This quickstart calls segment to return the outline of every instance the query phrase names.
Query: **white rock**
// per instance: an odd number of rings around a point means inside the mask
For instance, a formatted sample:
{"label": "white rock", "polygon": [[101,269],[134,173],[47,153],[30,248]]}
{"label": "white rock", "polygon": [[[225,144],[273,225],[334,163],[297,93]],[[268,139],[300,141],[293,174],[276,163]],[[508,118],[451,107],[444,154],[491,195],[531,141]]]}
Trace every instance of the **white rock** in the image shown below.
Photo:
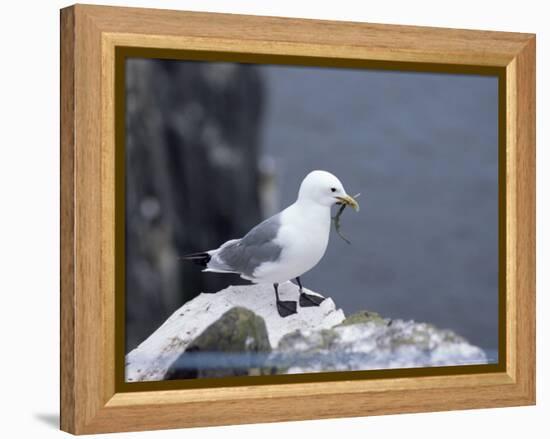
{"label": "white rock", "polygon": [[487,364],[488,359],[483,350],[472,345],[452,331],[439,329],[425,323],[417,323],[413,321],[393,320],[391,324],[389,320],[379,320],[374,322],[352,324],[333,328],[328,331],[308,331],[291,334],[280,343],[277,351],[273,352],[271,361],[277,365],[286,365],[286,373],[309,373],[313,372],[388,369],[458,365]]}
{"label": "white rock", "polygon": [[[265,320],[271,346],[275,348],[283,336],[298,329],[302,331],[310,331],[330,328],[342,322],[345,317],[342,309],[337,309],[332,299],[328,298],[318,307],[298,308],[298,313],[284,318],[279,316],[276,308],[274,291],[272,285],[245,285],[241,286],[231,286],[214,294],[201,294],[178,309],[148,338],[126,356],[126,378],[127,382],[162,380],[168,367],[202,331],[227,311],[236,306],[246,307]],[[287,282],[279,286],[279,293],[281,300],[298,300],[300,290],[293,283]],[[318,294],[304,288],[308,294]]]}

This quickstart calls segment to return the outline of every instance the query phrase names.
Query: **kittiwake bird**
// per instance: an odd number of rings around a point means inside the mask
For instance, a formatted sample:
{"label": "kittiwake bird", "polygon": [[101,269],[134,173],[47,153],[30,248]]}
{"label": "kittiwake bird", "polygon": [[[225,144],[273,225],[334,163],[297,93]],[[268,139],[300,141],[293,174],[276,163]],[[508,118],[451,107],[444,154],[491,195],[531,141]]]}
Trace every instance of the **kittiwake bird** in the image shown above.
{"label": "kittiwake bird", "polygon": [[304,293],[300,276],[315,267],[324,255],[327,248],[331,226],[331,207],[336,204],[346,204],[359,211],[357,200],[347,194],[339,179],[328,171],[316,170],[308,174],[301,183],[296,202],[277,214],[265,220],[253,228],[243,238],[229,240],[216,249],[184,256],[183,259],[191,260],[204,268],[203,272],[232,273],[240,274],[242,278],[258,284],[267,283],[273,284],[278,312],[282,318],[297,313],[297,303],[293,301],[283,301],[279,299],[278,285],[292,279],[296,280],[300,289],[300,307],[319,306],[325,298]]}

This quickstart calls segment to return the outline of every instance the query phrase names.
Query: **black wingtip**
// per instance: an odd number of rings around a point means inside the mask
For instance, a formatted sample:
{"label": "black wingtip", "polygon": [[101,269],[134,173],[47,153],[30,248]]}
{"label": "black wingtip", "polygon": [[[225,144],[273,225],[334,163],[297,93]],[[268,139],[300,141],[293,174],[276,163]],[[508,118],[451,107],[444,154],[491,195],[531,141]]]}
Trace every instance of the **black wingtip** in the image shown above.
{"label": "black wingtip", "polygon": [[179,257],[179,259],[186,260],[188,260],[198,265],[203,267],[207,267],[207,265],[211,259],[211,257],[208,253],[202,252],[198,253],[195,253],[186,255]]}

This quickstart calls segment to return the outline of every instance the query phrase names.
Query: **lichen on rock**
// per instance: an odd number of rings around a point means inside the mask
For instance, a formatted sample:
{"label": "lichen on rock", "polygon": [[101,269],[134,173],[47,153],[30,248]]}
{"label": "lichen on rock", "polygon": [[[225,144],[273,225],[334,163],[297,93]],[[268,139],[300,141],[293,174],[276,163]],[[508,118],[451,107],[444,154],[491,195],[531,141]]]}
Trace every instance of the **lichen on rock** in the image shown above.
{"label": "lichen on rock", "polygon": [[378,313],[369,311],[359,311],[345,318],[345,320],[341,322],[338,326],[342,326],[361,323],[366,323],[370,322],[383,325],[391,324],[391,320],[387,320],[382,318]]}
{"label": "lichen on rock", "polygon": [[201,333],[170,366],[163,379],[180,379],[248,375],[252,369],[255,374],[263,373],[261,358],[266,358],[271,349],[264,320],[248,309],[241,307],[234,307],[225,313]]}

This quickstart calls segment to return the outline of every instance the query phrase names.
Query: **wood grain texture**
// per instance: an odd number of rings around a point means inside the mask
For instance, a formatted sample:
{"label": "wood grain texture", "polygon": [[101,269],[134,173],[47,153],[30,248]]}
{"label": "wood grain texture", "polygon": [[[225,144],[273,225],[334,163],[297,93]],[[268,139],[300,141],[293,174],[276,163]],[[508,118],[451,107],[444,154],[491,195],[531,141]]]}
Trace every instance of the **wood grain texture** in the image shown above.
{"label": "wood grain texture", "polygon": [[[517,141],[517,63],[515,59],[506,67],[506,106],[507,110],[506,119],[506,202],[507,207],[506,228],[506,247],[507,251],[506,268],[506,288],[507,292],[515,291],[517,283],[517,218],[518,214],[517,207],[517,179],[516,168],[518,148]],[[515,295],[507,294],[506,313],[506,330],[507,336],[506,369],[514,380],[516,377],[517,363],[516,358],[517,338],[515,330],[517,323],[517,303]]]}
{"label": "wood grain texture", "polygon": [[61,125],[60,130],[60,206],[61,236],[60,259],[60,309],[61,313],[60,336],[61,347],[60,354],[60,379],[61,387],[60,391],[61,417],[61,428],[66,431],[75,431],[74,423],[76,402],[75,395],[75,314],[76,308],[74,300],[75,296],[74,276],[75,262],[74,241],[75,236],[74,223],[74,150],[75,146],[74,127],[75,108],[74,103],[74,74],[75,70],[74,47],[75,42],[74,13],[73,9],[62,10],[60,23],[61,35],[60,68],[60,121]]}
{"label": "wood grain texture", "polygon": [[76,340],[75,344],[77,409],[75,422],[77,431],[84,424],[89,424],[96,416],[102,405],[106,403],[102,377],[106,371],[103,367],[106,350],[103,345],[108,327],[103,306],[104,292],[101,287],[105,278],[101,270],[101,189],[103,184],[100,164],[101,144],[101,58],[100,35],[91,18],[75,9],[76,40],[75,49],[76,66],[75,71],[75,134],[76,138],[75,151],[75,180],[76,194],[75,198],[76,306]]}
{"label": "wood grain texture", "polygon": [[536,43],[533,37],[526,44],[516,58],[515,72],[516,92],[515,134],[516,152],[515,168],[516,194],[516,240],[515,244],[516,282],[515,288],[516,302],[516,320],[515,337],[517,341],[515,354],[517,379],[526,395],[535,401],[535,350],[536,314],[535,310],[536,294],[536,185],[536,118],[535,114],[536,96]]}
{"label": "wood grain texture", "polygon": [[[61,429],[77,434],[86,433],[276,421],[532,404],[535,397],[535,76],[535,41],[533,35],[261,17],[76,5],[61,12],[61,343]],[[114,384],[115,204],[114,53],[117,46],[145,47],[353,59],[492,66],[506,68],[506,147],[507,337],[506,372],[485,374],[271,385],[167,391],[116,393]]]}
{"label": "wood grain texture", "polygon": [[122,8],[78,5],[103,31],[126,35],[132,38],[145,35],[151,44],[167,48],[163,41],[174,41],[183,36],[197,40],[206,39],[217,46],[222,45],[231,51],[248,51],[248,47],[254,47],[254,52],[265,53],[283,53],[298,52],[311,56],[319,54],[325,57],[344,57],[406,61],[506,66],[525,43],[526,34],[405,26],[268,17],[130,8]]}

